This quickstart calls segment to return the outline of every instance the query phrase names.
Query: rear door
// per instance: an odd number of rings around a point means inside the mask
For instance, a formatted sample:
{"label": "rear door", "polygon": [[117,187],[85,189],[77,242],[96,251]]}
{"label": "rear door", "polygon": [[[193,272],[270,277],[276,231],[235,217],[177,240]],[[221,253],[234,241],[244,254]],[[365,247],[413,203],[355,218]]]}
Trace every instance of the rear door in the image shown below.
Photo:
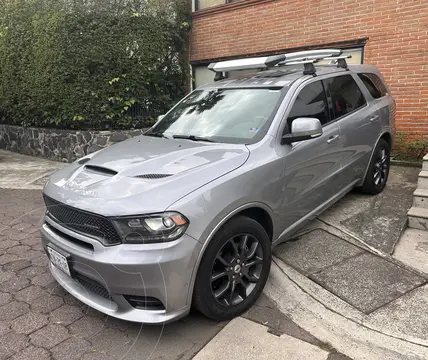
{"label": "rear door", "polygon": [[369,92],[373,103],[379,111],[381,127],[392,127],[394,119],[391,119],[391,113],[394,114],[395,112],[395,104],[391,97],[387,88],[383,81],[381,80],[380,76],[374,73],[359,73],[358,76],[359,80],[363,83],[364,88]]}
{"label": "rear door", "polygon": [[332,114],[340,129],[341,138],[343,142],[342,157],[342,168],[344,185],[345,187],[364,175],[372,150],[381,130],[380,114],[377,106],[373,103],[373,99],[358,78],[350,73],[344,75],[337,76],[324,80],[324,85],[328,91],[328,96],[332,106]]}

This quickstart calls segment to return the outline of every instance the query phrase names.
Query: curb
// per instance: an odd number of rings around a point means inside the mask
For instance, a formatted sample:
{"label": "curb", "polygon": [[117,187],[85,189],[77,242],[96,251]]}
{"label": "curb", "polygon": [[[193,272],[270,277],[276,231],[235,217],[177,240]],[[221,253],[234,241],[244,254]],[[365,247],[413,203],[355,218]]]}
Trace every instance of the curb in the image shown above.
{"label": "curb", "polygon": [[320,340],[330,344],[339,351],[355,360],[363,359],[378,360],[397,360],[405,358],[428,359],[428,341],[426,340],[397,333],[391,325],[395,320],[386,318],[384,322],[375,321],[370,317],[362,313],[281,261],[279,258],[274,257],[271,274],[264,292],[277,304],[279,310],[304,329]]}
{"label": "curb", "polygon": [[390,164],[393,166],[413,167],[418,168],[422,168],[422,161],[420,162],[404,161],[391,159],[391,160]]}

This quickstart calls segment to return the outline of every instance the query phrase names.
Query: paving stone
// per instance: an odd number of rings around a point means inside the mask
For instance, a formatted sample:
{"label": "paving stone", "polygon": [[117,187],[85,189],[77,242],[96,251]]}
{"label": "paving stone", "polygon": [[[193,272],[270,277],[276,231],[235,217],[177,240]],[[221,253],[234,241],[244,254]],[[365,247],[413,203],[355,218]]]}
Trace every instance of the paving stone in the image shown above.
{"label": "paving stone", "polygon": [[[7,249],[18,244],[18,241],[9,239],[4,237],[2,238],[4,239],[0,239],[0,249]],[[0,226],[1,228],[1,224]],[[0,232],[1,234],[1,230]]]}
{"label": "paving stone", "polygon": [[79,300],[67,292],[63,289],[61,290],[66,294],[63,296],[64,302],[68,305],[80,307],[85,307],[87,310],[87,306],[84,304]]}
{"label": "paving stone", "polygon": [[0,307],[0,321],[7,320],[12,320],[28,312],[29,310],[29,305],[25,303],[21,302],[16,302],[14,301]]}
{"label": "paving stone", "polygon": [[50,349],[67,339],[69,336],[68,332],[66,328],[60,325],[54,324],[50,324],[39,330],[31,334],[30,337],[31,343],[36,346],[45,348]]}
{"label": "paving stone", "polygon": [[9,303],[12,299],[12,295],[8,293],[6,293],[0,292],[0,306],[2,306]]}
{"label": "paving stone", "polygon": [[45,288],[49,293],[50,295],[54,295],[62,297],[65,302],[65,297],[67,296],[68,292],[64,289],[55,281],[49,284],[50,285],[45,286]]}
{"label": "paving stone", "polygon": [[10,326],[10,322],[6,321],[0,321],[0,337],[11,331]]}
{"label": "paving stone", "polygon": [[398,298],[427,281],[423,278],[400,267],[383,259],[368,253],[366,253],[325,269],[319,273],[310,276],[310,278],[317,282],[331,292],[341,298],[361,311],[365,313],[369,313],[381,307]]}
{"label": "paving stone", "polygon": [[64,304],[64,302],[62,298],[55,295],[53,295],[47,294],[49,295],[44,295],[32,301],[30,305],[32,311],[36,311],[45,314],[50,313]]}
{"label": "paving stone", "polygon": [[[24,259],[31,260],[33,263],[34,264],[33,260],[38,258],[42,258],[45,259],[46,257],[46,256],[42,251],[36,250],[29,250],[20,256]],[[43,261],[42,259],[41,261]]]}
{"label": "paving stone", "polygon": [[5,254],[0,256],[0,265],[4,265],[15,261],[20,260],[19,257],[13,254]]}
{"label": "paving stone", "polygon": [[1,271],[0,269],[0,284],[1,284],[10,280],[15,279],[13,278],[17,279],[16,275],[12,272],[11,271],[5,272],[7,271]]}
{"label": "paving stone", "polygon": [[33,264],[29,261],[27,260],[19,260],[7,264],[3,266],[3,269],[6,271],[13,271],[15,272],[26,268],[31,266]]}
{"label": "paving stone", "polygon": [[[104,352],[115,358],[122,358],[124,354],[128,353],[133,344],[135,340],[128,337],[124,332],[108,328],[104,328],[103,330],[93,337],[90,340],[93,350],[97,352]],[[143,343],[145,339],[141,339]],[[146,351],[147,354],[147,348]]]}
{"label": "paving stone", "polygon": [[91,345],[88,341],[81,339],[72,337],[63,342],[55,347],[51,349],[53,359],[58,360],[71,360],[80,359],[85,353],[91,349]]}
{"label": "paving stone", "polygon": [[107,353],[104,351],[98,351],[94,350],[87,353],[83,356],[81,360],[116,360],[117,358],[111,356]]}
{"label": "paving stone", "polygon": [[21,290],[14,294],[15,299],[19,301],[26,302],[30,304],[36,299],[39,297],[44,296],[48,296],[48,295],[47,291],[42,288],[38,286],[31,285]]}
{"label": "paving stone", "polygon": [[0,291],[7,292],[15,292],[20,290],[26,287],[30,284],[29,280],[24,278],[15,277],[15,278],[0,284]]}
{"label": "paving stone", "polygon": [[45,273],[37,275],[38,276],[33,277],[31,281],[34,285],[38,285],[44,287],[46,287],[51,284],[54,283],[56,284],[56,282],[50,272],[45,272]]}
{"label": "paving stone", "polygon": [[24,277],[30,280],[39,275],[45,274],[44,273],[48,270],[44,267],[36,266],[35,265],[31,265],[31,266],[21,270],[17,272],[17,275],[21,277]]}
{"label": "paving stone", "polygon": [[37,257],[31,259],[31,261],[33,264],[34,265],[43,267],[47,268],[49,263],[49,261],[46,255]]}
{"label": "paving stone", "polygon": [[13,254],[18,256],[21,258],[23,258],[28,251],[32,249],[28,246],[24,245],[19,245],[8,249],[8,253],[11,254]]}
{"label": "paving stone", "polygon": [[11,331],[6,334],[0,337],[0,359],[4,359],[11,356],[27,347],[28,343],[28,337],[22,334],[19,334],[13,331]]}
{"label": "paving stone", "polygon": [[26,348],[13,356],[11,360],[50,360],[51,358],[49,351],[45,349],[41,348],[37,348],[31,345]]}
{"label": "paving stone", "polygon": [[33,225],[23,222],[21,222],[12,226],[12,229],[16,229],[20,231],[21,231],[28,228],[32,226]]}
{"label": "paving stone", "polygon": [[350,257],[363,253],[363,250],[323,230],[315,230],[294,241],[289,241],[278,247],[274,252],[276,256],[305,275],[314,273],[334,264],[336,264]]}
{"label": "paving stone", "polygon": [[84,314],[81,309],[81,308],[74,306],[66,305],[62,306],[51,313],[49,319],[51,323],[55,323],[60,324],[66,326],[71,324],[78,320],[84,316]]}
{"label": "paving stone", "polygon": [[[7,236],[8,239],[13,240],[21,240],[22,237],[23,239],[24,234],[20,232],[15,229],[9,227],[7,228],[2,230],[1,233],[3,235]],[[9,223],[8,225],[10,225]]]}
{"label": "paving stone", "polygon": [[328,356],[327,360],[352,360],[352,359],[342,354],[338,353],[332,353]]}
{"label": "paving stone", "polygon": [[40,329],[48,324],[48,319],[47,315],[42,314],[34,312],[29,312],[16,319],[12,323],[12,329],[18,333],[22,333],[28,335],[39,329]]}
{"label": "paving stone", "polygon": [[20,243],[23,245],[27,245],[32,247],[33,246],[41,244],[41,239],[37,237],[34,236],[37,234],[32,234],[32,235],[27,237],[27,238],[21,240]]}
{"label": "paving stone", "polygon": [[107,326],[106,322],[94,317],[86,316],[75,322],[68,327],[71,334],[78,338],[90,339],[95,336],[99,333]]}

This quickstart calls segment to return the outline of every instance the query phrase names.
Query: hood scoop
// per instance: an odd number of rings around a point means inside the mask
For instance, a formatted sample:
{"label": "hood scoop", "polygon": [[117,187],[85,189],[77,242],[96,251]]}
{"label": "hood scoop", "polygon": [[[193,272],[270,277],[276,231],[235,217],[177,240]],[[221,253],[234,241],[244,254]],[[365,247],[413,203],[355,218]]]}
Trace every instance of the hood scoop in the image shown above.
{"label": "hood scoop", "polygon": [[94,172],[108,176],[114,176],[118,174],[116,171],[104,167],[92,165],[85,165],[85,169]]}
{"label": "hood scoop", "polygon": [[141,175],[135,176],[135,178],[143,179],[147,179],[152,180],[160,179],[172,176],[172,174],[145,174]]}

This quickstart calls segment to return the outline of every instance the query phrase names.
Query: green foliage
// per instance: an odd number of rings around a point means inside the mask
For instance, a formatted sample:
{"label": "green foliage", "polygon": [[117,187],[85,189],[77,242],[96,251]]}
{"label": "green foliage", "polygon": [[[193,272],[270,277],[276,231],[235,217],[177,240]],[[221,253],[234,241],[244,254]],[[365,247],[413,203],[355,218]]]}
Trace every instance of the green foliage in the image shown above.
{"label": "green foliage", "polygon": [[428,153],[428,139],[423,137],[419,138],[408,138],[405,132],[397,131],[395,141],[395,147],[392,155],[395,160],[420,162],[424,156]]}
{"label": "green foliage", "polygon": [[97,129],[130,128],[147,126],[160,114],[164,113],[185,94],[189,77],[188,56],[188,35],[190,24],[190,8],[186,0],[0,0],[0,123],[23,125],[80,129],[86,128]]}

